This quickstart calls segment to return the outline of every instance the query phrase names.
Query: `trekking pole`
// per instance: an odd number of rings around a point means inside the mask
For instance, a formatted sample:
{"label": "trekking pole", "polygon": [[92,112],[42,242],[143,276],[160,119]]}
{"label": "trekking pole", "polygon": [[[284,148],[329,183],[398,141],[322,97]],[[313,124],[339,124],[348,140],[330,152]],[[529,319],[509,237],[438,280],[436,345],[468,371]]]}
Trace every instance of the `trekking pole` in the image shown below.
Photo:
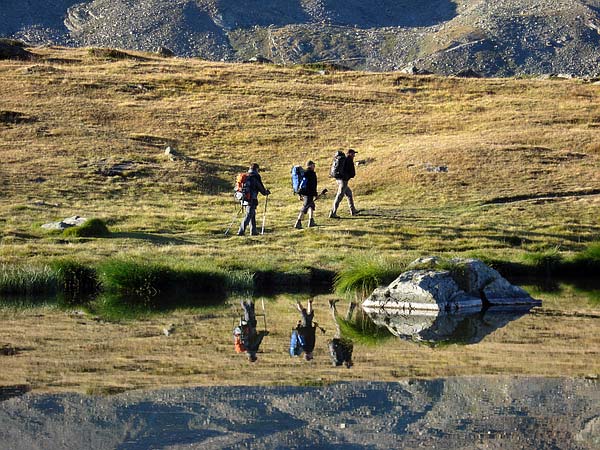
{"label": "trekking pole", "polygon": [[261,232],[261,235],[264,235],[265,223],[266,219],[266,215],[268,200],[269,196],[267,195],[265,199],[265,203],[263,216]]}
{"label": "trekking pole", "polygon": [[236,209],[235,215],[233,217],[231,222],[229,226],[226,230],[224,234],[227,236],[235,221],[240,213],[243,209],[243,204],[239,210]]}
{"label": "trekking pole", "polygon": [[265,331],[267,330],[266,313],[264,301],[264,298],[261,298],[261,300],[263,312],[264,327]]}

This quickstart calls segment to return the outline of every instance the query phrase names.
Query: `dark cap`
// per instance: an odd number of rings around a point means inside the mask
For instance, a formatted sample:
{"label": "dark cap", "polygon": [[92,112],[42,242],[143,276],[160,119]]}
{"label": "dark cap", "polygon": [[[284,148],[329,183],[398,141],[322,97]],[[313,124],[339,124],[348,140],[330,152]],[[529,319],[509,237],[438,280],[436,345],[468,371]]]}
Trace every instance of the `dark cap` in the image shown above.
{"label": "dark cap", "polygon": [[351,148],[346,152],[350,153],[355,154],[359,153],[357,151]]}
{"label": "dark cap", "polygon": [[309,160],[306,165],[307,165],[307,167],[312,165],[316,165],[315,164],[312,160]]}
{"label": "dark cap", "polygon": [[250,170],[259,170],[259,165],[256,163],[252,163],[250,166]]}

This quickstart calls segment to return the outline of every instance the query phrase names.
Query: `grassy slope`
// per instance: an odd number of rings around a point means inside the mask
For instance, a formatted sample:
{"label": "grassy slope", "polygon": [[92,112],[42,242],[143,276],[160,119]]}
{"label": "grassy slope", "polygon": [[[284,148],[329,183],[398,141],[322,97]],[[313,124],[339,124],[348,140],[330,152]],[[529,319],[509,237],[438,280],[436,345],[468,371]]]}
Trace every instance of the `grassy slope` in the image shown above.
{"label": "grassy slope", "polygon": [[[576,81],[470,80],[400,76],[396,74],[335,73],[322,76],[306,69],[217,64],[191,60],[102,60],[89,57],[85,50],[37,49],[43,59],[34,63],[0,62],[0,111],[16,111],[36,121],[0,125],[0,263],[30,263],[64,255],[91,262],[120,254],[183,263],[211,257],[220,265],[261,264],[278,268],[303,264],[337,267],[348,255],[414,256],[432,252],[459,253],[478,252],[518,259],[524,252],[557,247],[565,251],[581,250],[588,241],[599,239],[598,195],[539,200],[536,196],[600,188],[598,175],[600,107],[598,87]],[[525,316],[471,347],[453,346],[439,350],[394,340],[377,347],[357,345],[353,370],[330,369],[324,347],[325,337],[321,337],[315,366],[285,357],[289,329],[296,319],[290,298],[268,304],[270,336],[266,340],[258,365],[251,366],[232,352],[230,337],[234,310],[183,310],[130,323],[105,323],[51,309],[0,310],[0,318],[11,325],[0,331],[0,342],[15,347],[19,354],[6,360],[11,369],[0,372],[0,385],[26,383],[39,390],[110,390],[174,385],[227,384],[319,383],[340,380],[392,380],[399,377],[502,373],[580,376],[597,372],[595,316],[589,316],[589,305],[562,298],[544,306],[569,312],[564,318]],[[289,195],[289,166],[315,159],[323,187],[333,187],[325,175],[334,148],[354,146],[368,163],[358,168],[354,186],[358,204],[368,214],[335,222],[324,219],[328,203],[319,205],[317,229],[299,232],[290,228],[300,204]],[[234,210],[230,189],[235,173],[255,159],[265,168],[264,179],[274,193],[269,203],[268,234],[257,239],[222,236]],[[114,235],[105,239],[69,239],[41,231],[39,224],[76,214],[106,219]],[[105,177],[95,173],[102,157],[111,162],[130,160],[139,163],[127,177]],[[169,143],[193,160],[171,162],[161,153]],[[492,198],[531,195],[532,200],[484,206]],[[316,301],[318,320],[332,333],[323,297]],[[448,165],[449,173],[428,173],[424,164]],[[161,328],[173,321],[178,329],[170,339],[162,335]],[[569,313],[572,309],[585,311],[581,317]]]}
{"label": "grassy slope", "polygon": [[[255,252],[253,257],[270,265],[318,264],[334,266],[348,254],[371,251],[392,256],[447,252],[480,252],[511,257],[525,251],[558,247],[564,251],[578,250],[599,237],[598,195],[539,200],[537,196],[600,188],[598,130],[600,118],[599,87],[577,81],[504,80],[472,80],[361,73],[331,73],[323,76],[303,68],[209,63],[196,60],[162,59],[140,54],[138,59],[112,60],[92,58],[86,50],[36,49],[40,62],[0,62],[1,110],[17,111],[34,120],[17,124],[0,124],[0,234],[0,259],[4,262],[42,260],[58,255],[73,255],[92,262],[114,254],[137,254],[152,258],[183,261],[199,257],[214,257],[219,264],[231,265],[248,246]],[[289,172],[290,165],[315,159],[322,187],[334,188],[326,173],[333,151],[339,147],[354,146],[367,164],[359,167],[353,185],[358,206],[367,214],[333,223],[324,217],[330,200],[319,204],[316,230],[298,232],[290,228],[300,203],[290,195]],[[254,160],[261,164],[266,185],[272,190],[267,220],[268,234],[256,240],[222,236],[234,210],[230,188],[236,173]],[[76,214],[106,219],[115,235],[111,239],[69,240],[41,231],[39,224]],[[106,177],[95,173],[102,158],[112,163],[130,159],[138,164],[125,177]],[[171,161],[161,153],[169,143],[192,160]],[[493,197],[530,196],[534,199],[486,206]],[[429,173],[423,168],[427,164],[448,166],[449,173]]]}

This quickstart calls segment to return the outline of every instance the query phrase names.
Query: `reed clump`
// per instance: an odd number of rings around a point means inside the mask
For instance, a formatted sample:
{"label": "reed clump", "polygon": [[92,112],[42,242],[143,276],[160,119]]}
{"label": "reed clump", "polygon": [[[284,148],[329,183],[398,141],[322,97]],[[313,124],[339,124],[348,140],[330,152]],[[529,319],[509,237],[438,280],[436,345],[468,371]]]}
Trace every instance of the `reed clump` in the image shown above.
{"label": "reed clump", "polygon": [[33,296],[38,295],[53,295],[57,293],[60,282],[56,271],[47,265],[37,266],[27,266],[2,264],[0,267],[0,294],[7,295]]}
{"label": "reed clump", "polygon": [[359,256],[351,257],[347,262],[345,266],[336,276],[334,282],[335,292],[340,295],[347,296],[354,296],[357,298],[364,298],[379,286],[387,284],[397,277],[406,267],[406,261],[393,260],[379,256],[369,254]]}

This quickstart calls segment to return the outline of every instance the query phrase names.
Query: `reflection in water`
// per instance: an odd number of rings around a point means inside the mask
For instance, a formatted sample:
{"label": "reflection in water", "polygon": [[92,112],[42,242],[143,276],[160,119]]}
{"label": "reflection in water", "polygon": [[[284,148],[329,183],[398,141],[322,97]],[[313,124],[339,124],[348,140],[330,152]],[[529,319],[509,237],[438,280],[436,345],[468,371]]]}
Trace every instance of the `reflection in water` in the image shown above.
{"label": "reflection in water", "polygon": [[446,379],[406,381],[395,383],[342,383],[318,388],[296,387],[214,387],[125,393],[110,397],[93,397],[75,394],[55,395],[33,395],[29,393],[0,402],[0,448],[20,449],[43,448],[101,449],[194,448],[389,448],[570,448],[596,448],[600,442],[600,391],[596,380],[495,377],[463,377]]}
{"label": "reflection in water", "polygon": [[486,336],[498,329],[528,313],[532,307],[491,307],[487,309],[462,310],[456,313],[433,312],[422,311],[407,313],[403,310],[379,308],[363,308],[371,320],[378,326],[387,328],[391,333],[403,339],[415,341],[421,341],[434,344],[441,342],[450,343],[473,344],[479,342]]}

